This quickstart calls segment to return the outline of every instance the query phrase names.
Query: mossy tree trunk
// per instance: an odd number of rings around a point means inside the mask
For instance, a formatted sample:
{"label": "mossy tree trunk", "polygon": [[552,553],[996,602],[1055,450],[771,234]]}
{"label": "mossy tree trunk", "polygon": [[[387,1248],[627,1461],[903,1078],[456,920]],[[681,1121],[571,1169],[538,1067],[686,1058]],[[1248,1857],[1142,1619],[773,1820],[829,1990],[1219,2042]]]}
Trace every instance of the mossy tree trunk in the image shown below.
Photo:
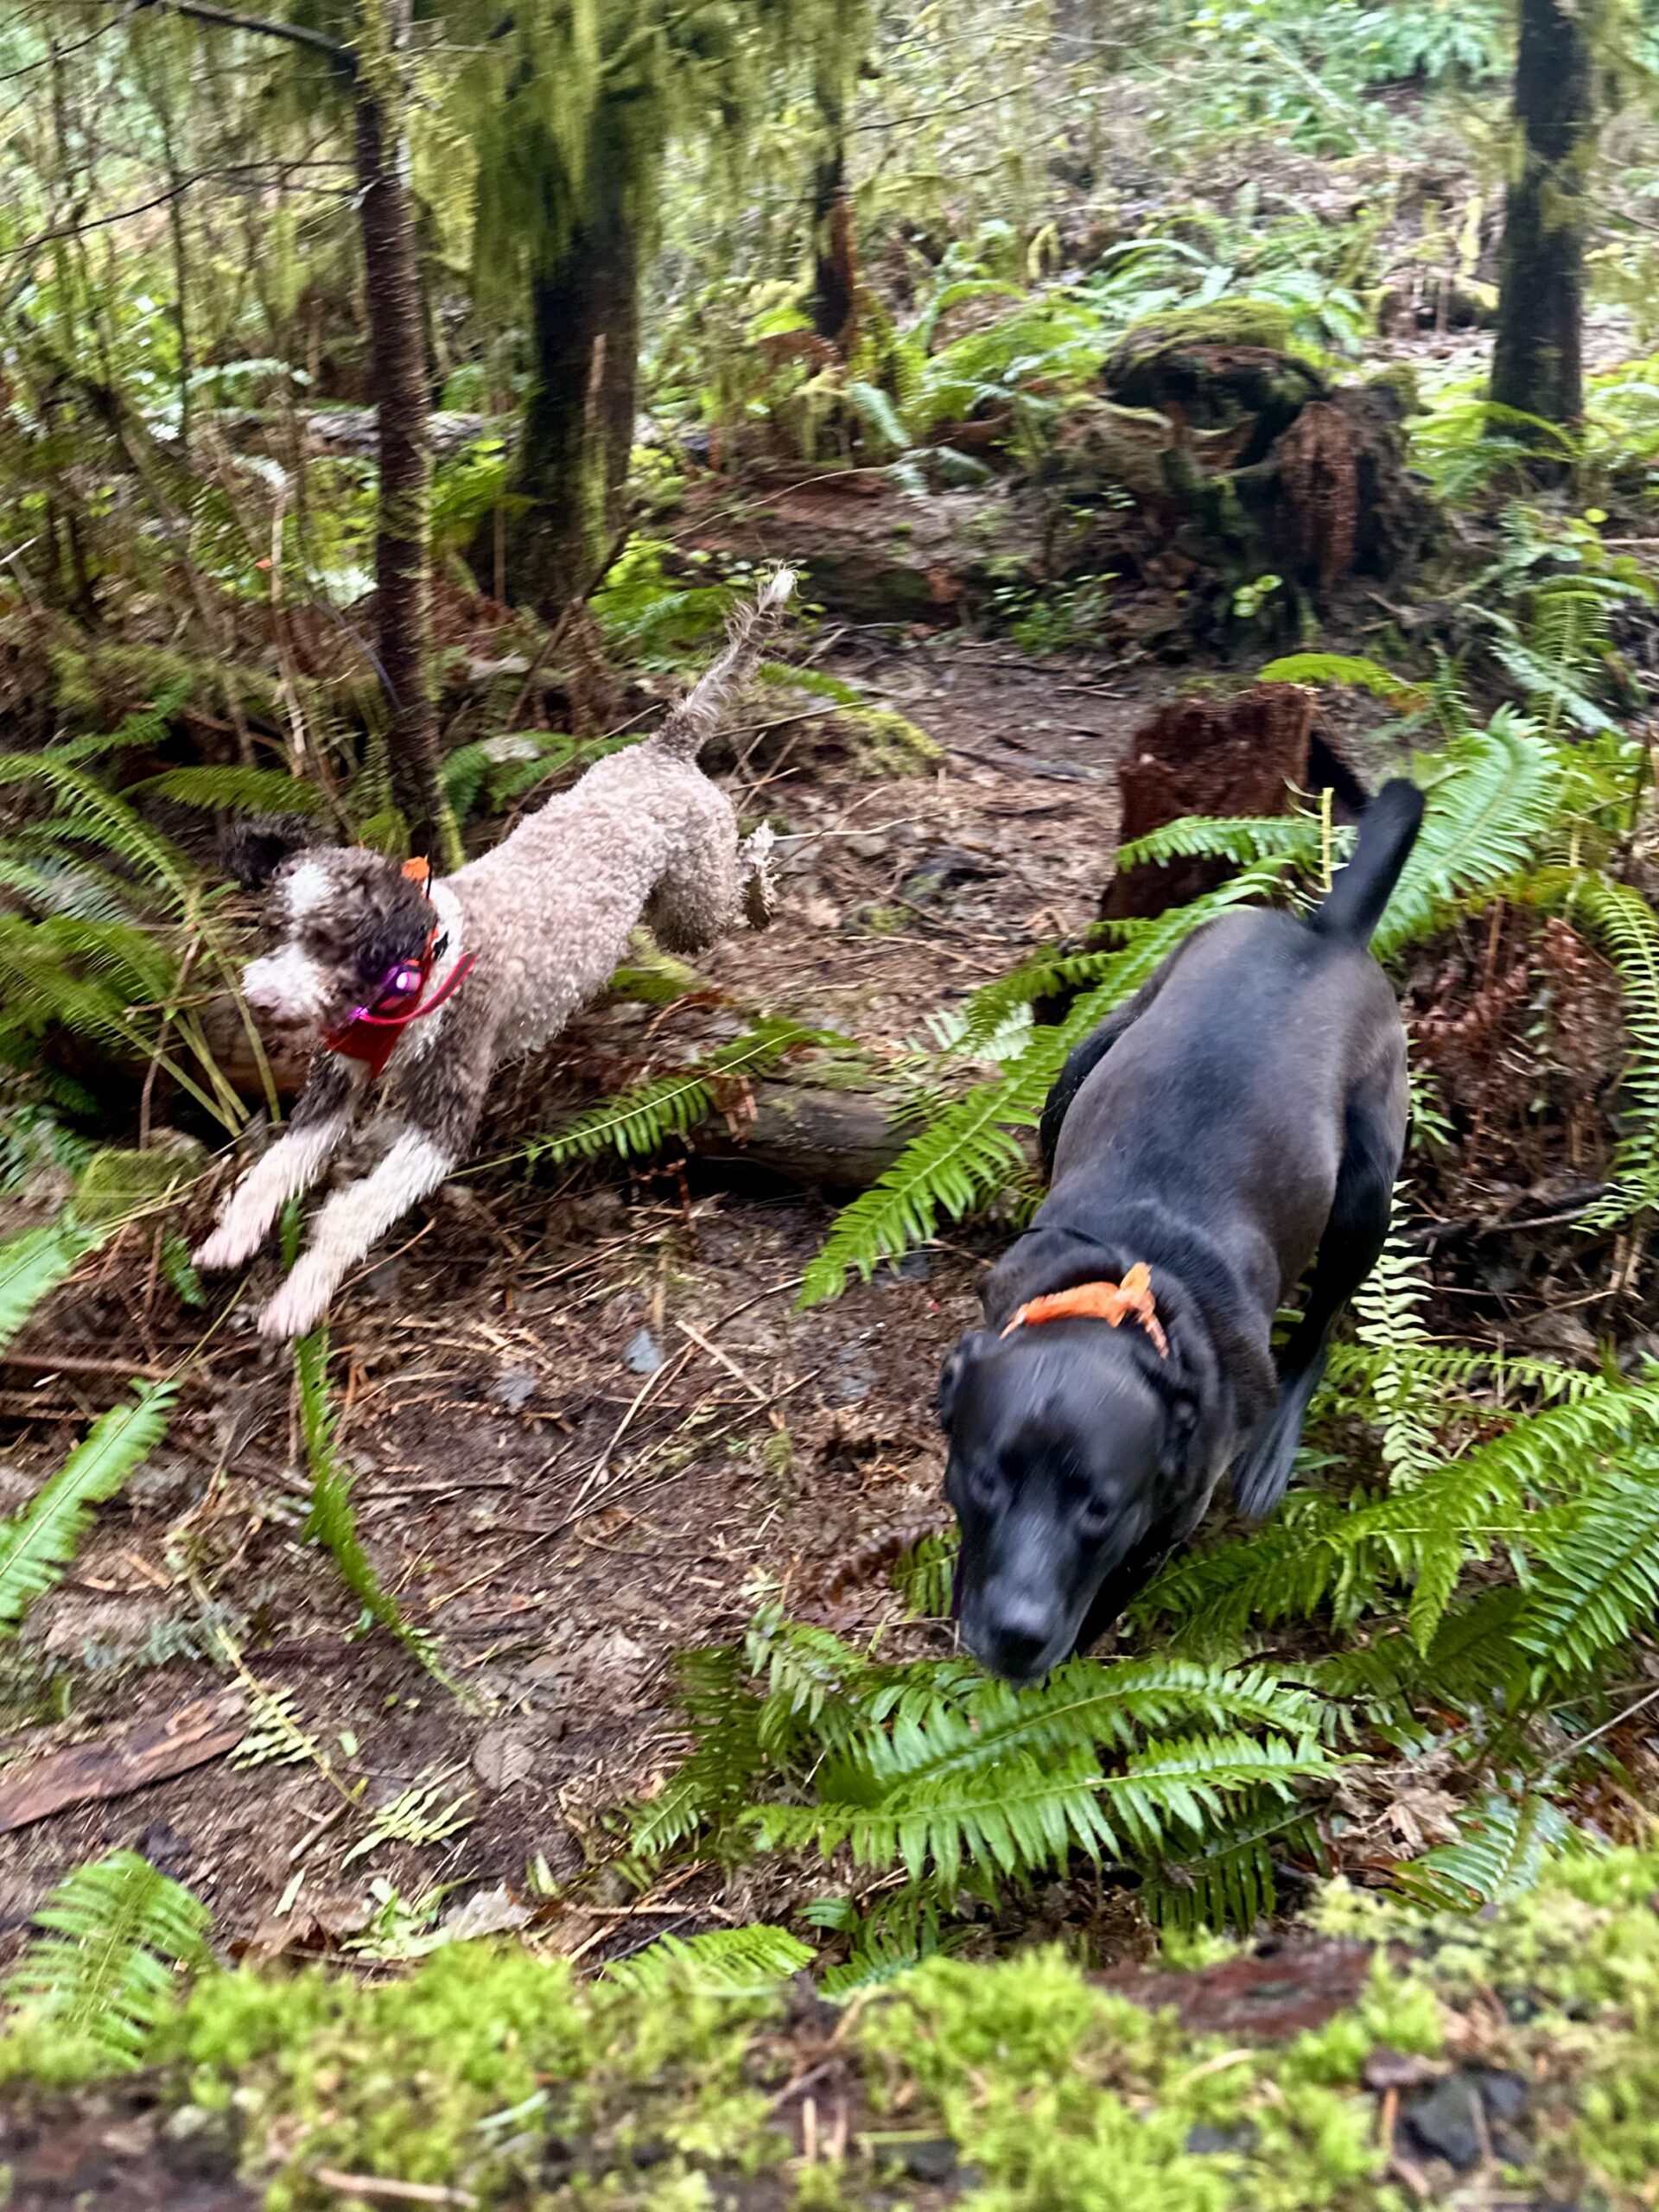
{"label": "mossy tree trunk", "polygon": [[513,526],[510,567],[513,588],[550,620],[591,589],[620,524],[635,423],[638,378],[639,246],[630,163],[608,140],[602,104],[588,158],[587,204],[555,255],[532,276],[531,292],[535,375],[527,408],[517,487],[523,505]]}
{"label": "mossy tree trunk", "polygon": [[856,339],[856,258],[854,205],[846,175],[845,100],[838,89],[820,88],[817,99],[824,130],[824,147],[813,177],[813,321],[816,335],[838,347],[844,357],[850,353]]}
{"label": "mossy tree trunk", "polygon": [[378,493],[376,538],[376,645],[388,717],[387,743],[396,801],[408,825],[412,848],[448,870],[463,858],[454,820],[444,793],[436,715],[430,688],[430,583],[431,459],[424,333],[413,213],[408,187],[400,46],[407,26],[407,0],[359,0],[359,64],[353,84],[356,168],[378,421]]}
{"label": "mossy tree trunk", "polygon": [[1596,121],[1592,45],[1599,0],[1521,0],[1514,109],[1522,136],[1506,201],[1498,319],[1491,382],[1493,403],[1564,427],[1580,420],[1583,410],[1582,341],[1586,171],[1595,147]]}

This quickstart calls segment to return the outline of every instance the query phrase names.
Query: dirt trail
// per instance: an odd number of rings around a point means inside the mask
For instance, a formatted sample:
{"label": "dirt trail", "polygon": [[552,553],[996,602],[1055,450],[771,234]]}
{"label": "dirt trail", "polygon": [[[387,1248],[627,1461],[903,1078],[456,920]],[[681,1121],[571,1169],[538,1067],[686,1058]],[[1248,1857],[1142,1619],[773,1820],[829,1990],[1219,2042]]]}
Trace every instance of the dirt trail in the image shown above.
{"label": "dirt trail", "polygon": [[[644,1177],[632,1185],[485,1169],[441,1193],[335,1309],[334,1367],[360,1527],[383,1578],[493,1713],[469,1714],[384,1637],[354,1641],[351,1605],[322,1556],[300,1541],[304,1494],[286,1363],[257,1347],[251,1299],[226,1330],[211,1391],[188,1395],[166,1452],[104,1517],[64,1587],[35,1609],[27,1648],[63,1665],[69,1716],[14,1734],[0,1750],[8,1763],[181,1707],[219,1680],[201,1659],[164,1658],[199,1607],[170,1556],[241,1619],[247,1660],[262,1685],[287,1692],[345,1773],[367,1773],[371,1804],[431,1784],[470,1818],[446,1846],[342,1859],[362,1825],[308,1764],[233,1771],[222,1758],[127,1796],[57,1814],[9,1837],[0,1880],[0,1942],[11,1948],[44,1889],[72,1864],[131,1844],[210,1903],[221,1940],[307,1950],[347,1942],[368,1918],[370,1878],[384,1874],[408,1897],[435,1884],[521,1886],[532,1860],[570,1874],[605,1809],[661,1772],[673,1747],[672,1653],[740,1631],[765,1586],[852,1625],[893,1611],[883,1569],[858,1570],[860,1548],[938,1510],[941,1465],[931,1403],[943,1350],[975,1313],[975,1282],[995,1236],[954,1238],[830,1306],[798,1313],[794,1288],[832,1218],[811,1196]],[[792,1013],[888,1052],[928,1038],[927,1019],[1094,912],[1116,830],[1115,761],[1147,690],[1084,664],[938,637],[896,652],[850,633],[832,664],[922,728],[944,750],[925,772],[878,779],[775,735],[742,803],[788,822],[785,910],[771,932],[720,947],[703,971],[736,1006],[617,1007],[587,1016],[562,1050],[502,1084],[481,1157],[631,1074],[653,1049],[696,1049],[754,1009]],[[34,1480],[64,1431],[41,1422],[17,1430],[16,1459]],[[602,1948],[626,1909],[606,1893],[571,1936]]]}

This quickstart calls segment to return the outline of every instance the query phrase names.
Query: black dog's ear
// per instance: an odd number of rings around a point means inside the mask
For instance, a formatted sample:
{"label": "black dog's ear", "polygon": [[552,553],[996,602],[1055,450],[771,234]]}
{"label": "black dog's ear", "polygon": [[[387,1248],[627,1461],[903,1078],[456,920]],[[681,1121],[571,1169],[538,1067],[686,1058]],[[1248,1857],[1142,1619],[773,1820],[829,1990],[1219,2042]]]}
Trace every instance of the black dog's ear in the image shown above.
{"label": "black dog's ear", "polygon": [[1164,1440],[1160,1457],[1160,1471],[1166,1478],[1177,1477],[1184,1471],[1198,1422],[1199,1410],[1197,1397],[1185,1390],[1173,1396],[1166,1414]]}
{"label": "black dog's ear", "polygon": [[304,817],[296,816],[261,816],[232,821],[219,839],[220,861],[226,873],[245,891],[263,890],[284,861],[315,842],[311,827]]}
{"label": "black dog's ear", "polygon": [[961,1382],[969,1365],[994,1339],[985,1331],[971,1331],[965,1334],[950,1353],[941,1376],[937,1398],[937,1410],[939,1426],[948,1433],[950,1428]]}

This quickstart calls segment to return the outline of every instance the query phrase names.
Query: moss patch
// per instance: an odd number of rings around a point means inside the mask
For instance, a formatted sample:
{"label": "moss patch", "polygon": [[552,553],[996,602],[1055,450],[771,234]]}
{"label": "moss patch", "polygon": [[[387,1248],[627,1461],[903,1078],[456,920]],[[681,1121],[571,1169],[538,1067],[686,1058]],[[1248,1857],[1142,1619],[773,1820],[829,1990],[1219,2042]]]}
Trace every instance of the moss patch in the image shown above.
{"label": "moss patch", "polygon": [[[1146,2008],[1049,1950],[987,1965],[940,1958],[839,2012],[794,1991],[740,1997],[709,1994],[690,1972],[652,1993],[580,1980],[563,1961],[481,1943],[451,1947],[401,1980],[372,1986],[314,1969],[289,1978],[226,1972],[201,1983],[155,2050],[152,2084],[172,2136],[232,2141],[242,2178],[274,2212],[353,2207],[344,2174],[453,2191],[480,2206],[685,2212],[821,2212],[959,2202],[982,2212],[1404,2212],[1420,2188],[1448,2202],[1478,2175],[1506,2202],[1647,2207],[1659,2152],[1659,1858],[1627,1853],[1558,1869],[1535,1895],[1478,1920],[1431,1917],[1335,1886],[1315,1915],[1323,1930],[1372,1944],[1370,1983],[1324,2024],[1273,2044],[1249,2044]],[[19,2033],[0,2044],[9,2098],[85,2068],[86,2058]],[[1504,2091],[1480,2149],[1459,2164],[1427,2101],[1477,2109],[1494,2082]],[[1187,2022],[1202,2022],[1205,1981],[1227,1965],[1196,1970]]]}

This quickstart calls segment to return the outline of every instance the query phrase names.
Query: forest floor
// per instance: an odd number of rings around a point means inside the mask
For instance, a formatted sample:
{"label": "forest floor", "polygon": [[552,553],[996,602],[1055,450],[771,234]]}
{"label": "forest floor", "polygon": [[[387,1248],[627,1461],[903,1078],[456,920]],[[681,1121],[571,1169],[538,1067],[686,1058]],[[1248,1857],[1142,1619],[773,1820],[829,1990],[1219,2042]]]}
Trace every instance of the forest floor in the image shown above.
{"label": "forest floor", "polygon": [[[582,1092],[601,1096],[647,1055],[645,1029],[687,1031],[686,1050],[733,1031],[734,1007],[791,1014],[887,1052],[926,1037],[926,1018],[1093,917],[1116,842],[1115,760],[1167,677],[939,633],[894,648],[855,637],[831,660],[943,748],[924,773],[873,778],[810,746],[773,753],[766,801],[791,823],[783,911],[769,933],[733,938],[702,963],[718,1001],[601,1008],[499,1087],[477,1166],[448,1187],[336,1306],[331,1340],[359,1524],[382,1577],[417,1625],[431,1627],[477,1710],[448,1697],[394,1642],[354,1636],[350,1599],[299,1532],[306,1490],[289,1363],[251,1334],[259,1272],[187,1389],[165,1448],[104,1516],[61,1586],[33,1611],[22,1657],[55,1663],[67,1707],[0,1748],[23,1772],[75,1745],[102,1771],[124,1743],[226,1689],[222,1669],[176,1650],[208,1599],[247,1623],[247,1659],[264,1689],[283,1693],[378,1805],[435,1783],[468,1821],[442,1850],[345,1858],[362,1826],[310,1766],[233,1769],[222,1754],[150,1785],[30,1820],[9,1838],[0,1875],[0,1931],[10,1949],[48,1888],[74,1864],[129,1844],[200,1894],[226,1943],[300,1952],[337,1945],[367,1923],[377,1874],[406,1897],[524,1882],[533,1861],[566,1878],[601,1846],[604,1814],[661,1777],[676,1747],[673,1655],[742,1631],[762,1588],[784,1591],[795,1613],[868,1630],[903,1617],[884,1572],[903,1538],[943,1516],[933,1393],[945,1349],[976,1313],[976,1282],[1000,1242],[994,1228],[934,1245],[829,1306],[797,1312],[796,1289],[832,1217],[826,1202],[760,1179],[532,1180],[488,1164],[505,1141],[556,1123]],[[145,1252],[116,1245],[54,1319],[54,1351],[169,1363],[200,1319],[144,1298]],[[21,1422],[0,1504],[29,1494],[68,1421],[111,1399],[111,1380],[65,1371],[5,1400]],[[561,1923],[559,1946],[606,1955],[722,1910],[703,1882],[700,1905],[626,1904],[600,1885]],[[910,1625],[917,1649],[938,1648],[946,1627]]]}

